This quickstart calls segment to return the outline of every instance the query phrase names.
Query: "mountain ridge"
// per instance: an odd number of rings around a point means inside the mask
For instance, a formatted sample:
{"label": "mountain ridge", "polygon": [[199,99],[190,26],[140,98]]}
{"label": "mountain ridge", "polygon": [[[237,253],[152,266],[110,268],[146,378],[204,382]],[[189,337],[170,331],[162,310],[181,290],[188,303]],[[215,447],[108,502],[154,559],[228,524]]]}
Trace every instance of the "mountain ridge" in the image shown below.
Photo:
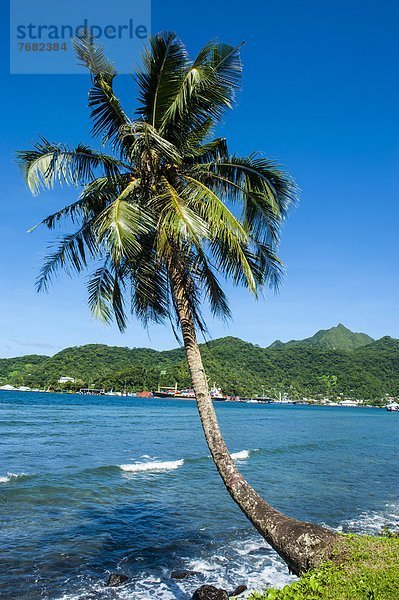
{"label": "mountain ridge", "polygon": [[[283,347],[288,347],[296,345],[307,345],[311,340],[318,341],[325,338],[325,334],[329,335],[337,330],[344,331],[351,336],[361,336],[359,339],[366,341],[355,347],[361,347],[373,342],[378,341],[367,334],[360,332],[353,332],[340,323],[328,329],[323,329],[319,330],[311,337],[298,340],[293,339],[286,342],[280,340],[276,340],[267,346],[261,346],[257,343],[250,342],[242,339],[237,336],[233,336],[229,335],[218,338],[212,339],[206,342],[208,344],[218,343],[222,340],[229,340],[244,343],[259,348],[267,348],[271,349]],[[99,343],[91,343],[81,345],[68,347],[61,350],[52,355],[38,354],[36,353],[32,354],[20,355],[13,357],[0,358],[0,361],[7,360],[15,360],[31,358],[35,360],[43,358],[51,358],[62,354],[70,348],[84,348],[88,347],[107,348],[124,348],[128,350],[139,350],[153,352],[172,352],[176,349],[164,350],[158,350],[142,346],[122,346],[110,345]],[[323,343],[313,343],[316,345],[331,347],[327,344]],[[387,338],[396,339],[389,336],[383,336],[381,339]],[[347,349],[339,346],[331,349]]]}
{"label": "mountain ridge", "polygon": [[335,350],[353,350],[357,348],[365,346],[375,341],[372,337],[364,333],[358,332],[353,332],[340,323],[337,326],[317,331],[313,336],[300,340],[291,340],[285,343],[277,340],[268,347],[273,348],[279,348],[293,346],[303,345],[323,346]]}

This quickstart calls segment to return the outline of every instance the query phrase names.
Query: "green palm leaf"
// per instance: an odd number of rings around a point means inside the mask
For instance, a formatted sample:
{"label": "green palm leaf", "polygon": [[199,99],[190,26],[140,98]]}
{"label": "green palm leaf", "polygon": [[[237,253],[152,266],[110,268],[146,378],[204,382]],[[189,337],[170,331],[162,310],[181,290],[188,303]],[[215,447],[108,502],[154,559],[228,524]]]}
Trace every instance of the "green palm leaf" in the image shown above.
{"label": "green palm leaf", "polygon": [[153,244],[153,239],[151,235],[146,235],[141,237],[141,249],[134,264],[129,266],[129,273],[131,284],[131,302],[133,312],[143,323],[147,327],[150,322],[161,323],[170,315],[168,278],[165,266],[160,260],[156,249]]}
{"label": "green palm leaf", "polygon": [[203,48],[194,62],[187,70],[177,94],[165,112],[160,131],[164,135],[179,147],[185,143],[185,139],[193,129],[197,130],[209,122],[210,118],[213,124],[220,119],[226,108],[231,108],[235,92],[239,85],[241,73],[241,65],[239,53],[239,48],[211,42]]}
{"label": "green palm leaf", "polygon": [[50,282],[61,268],[69,274],[74,272],[79,273],[88,265],[88,261],[96,255],[97,249],[96,241],[93,234],[93,227],[94,223],[93,220],[84,223],[75,233],[64,236],[57,245],[56,250],[50,253],[47,257],[38,276],[36,286],[38,291],[47,290]]}
{"label": "green palm leaf", "polygon": [[130,189],[126,188],[119,197],[98,216],[95,226],[99,243],[104,245],[111,256],[115,264],[119,265],[124,257],[130,260],[134,260],[141,247],[140,244],[140,236],[148,232],[153,225],[151,217],[147,215],[140,209],[139,205],[130,203],[126,198],[135,186],[135,181],[130,185]]}
{"label": "green palm leaf", "polygon": [[161,136],[153,126],[144,121],[137,121],[121,128],[120,133],[122,139],[128,138],[130,140],[129,151],[129,157],[133,164],[143,166],[143,160],[147,161],[154,170],[160,157],[172,164],[181,163],[182,158],[177,148],[170,142]]}
{"label": "green palm leaf", "polygon": [[153,36],[150,42],[150,48],[144,54],[142,67],[135,76],[139,87],[139,108],[137,112],[150,124],[156,129],[160,128],[164,114],[177,94],[189,63],[187,52],[184,46],[174,33],[167,32]]}
{"label": "green palm leaf", "polygon": [[94,179],[96,170],[100,169],[107,178],[111,179],[119,176],[126,166],[123,162],[112,157],[95,151],[80,143],[75,149],[69,149],[64,145],[52,144],[42,137],[32,150],[18,152],[17,157],[27,185],[32,193],[36,195],[43,189],[52,189],[56,183],[77,186],[83,185]]}
{"label": "green palm leaf", "polygon": [[227,276],[233,276],[235,283],[244,283],[255,295],[257,290],[256,281],[246,251],[249,241],[249,235],[240,222],[232,213],[217,195],[203,184],[193,178],[186,176],[187,185],[186,192],[190,197],[191,202],[197,204],[197,210],[209,228],[210,235],[208,237],[214,257],[215,256],[218,269],[222,270]]}
{"label": "green palm leaf", "polygon": [[114,317],[121,332],[125,329],[127,325],[124,305],[123,288],[124,286],[117,271],[113,273],[109,267],[109,262],[107,259],[103,265],[94,272],[90,278],[88,284],[88,303],[93,316],[105,323],[111,323]]}
{"label": "green palm leaf", "polygon": [[116,145],[120,144],[121,140],[118,135],[119,128],[131,122],[123,110],[120,103],[113,90],[113,81],[116,75],[116,71],[111,62],[107,59],[101,46],[95,44],[92,36],[87,31],[85,36],[75,39],[73,43],[75,50],[82,65],[89,69],[92,75],[93,81],[93,86],[89,93],[89,106],[91,109],[91,117],[93,121],[93,126],[92,131],[93,135],[101,137],[103,144],[110,142]]}
{"label": "green palm leaf", "polygon": [[204,289],[205,298],[209,303],[212,314],[216,317],[226,320],[231,317],[231,313],[227,298],[209,261],[204,251],[200,248],[196,248],[197,253],[196,268],[195,272],[199,282],[199,286]]}

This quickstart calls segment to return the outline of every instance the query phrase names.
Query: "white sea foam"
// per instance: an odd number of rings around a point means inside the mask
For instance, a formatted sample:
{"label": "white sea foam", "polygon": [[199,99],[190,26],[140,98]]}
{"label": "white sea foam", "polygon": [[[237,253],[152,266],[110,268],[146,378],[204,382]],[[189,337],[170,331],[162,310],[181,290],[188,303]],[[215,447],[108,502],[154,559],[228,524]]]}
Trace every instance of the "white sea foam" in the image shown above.
{"label": "white sea foam", "polygon": [[[259,451],[258,447],[254,449],[244,450],[232,453],[230,453],[231,458],[234,460],[244,460],[248,459],[251,454]],[[208,459],[212,458],[211,455],[207,455]]]}
{"label": "white sea foam", "polygon": [[120,469],[127,472],[152,472],[161,471],[174,470],[180,467],[184,464],[184,460],[183,459],[174,461],[152,462],[147,462],[128,464],[119,465]]}
{"label": "white sea foam", "polygon": [[[224,589],[230,590],[240,584],[247,584],[248,592],[239,598],[246,598],[255,590],[263,590],[269,587],[280,588],[298,578],[290,575],[286,566],[268,544],[257,537],[249,536],[243,539],[233,541],[219,548],[212,554],[203,559],[191,561],[186,567],[190,570],[199,571],[202,575],[201,583],[205,582]],[[192,593],[195,588],[191,589],[184,588]]]}
{"label": "white sea foam", "polygon": [[384,527],[391,529],[397,529],[399,526],[399,505],[395,504],[387,504],[382,512],[372,511],[364,511],[357,516],[343,521],[337,530],[368,534],[379,534]]}
{"label": "white sea foam", "polygon": [[224,543],[218,544],[214,551],[208,552],[199,550],[199,557],[191,559],[181,557],[177,568],[199,571],[199,575],[182,580],[176,580],[170,579],[170,569],[160,569],[155,572],[148,569],[137,575],[120,589],[110,590],[98,584],[89,583],[73,594],[67,594],[59,600],[84,600],[88,598],[100,596],[106,600],[146,600],[150,598],[156,600],[188,600],[199,586],[205,583],[231,591],[238,585],[247,584],[248,590],[240,598],[248,598],[253,591],[274,587],[280,588],[298,578],[289,574],[287,567],[271,548],[257,536],[249,534],[248,536],[226,539]]}
{"label": "white sea foam", "polygon": [[7,483],[14,479],[20,478],[26,476],[24,473],[12,473],[8,472],[6,476],[1,476],[0,479],[0,483]]}
{"label": "white sea foam", "polygon": [[248,450],[243,450],[235,453],[231,453],[231,458],[234,460],[245,460],[249,458],[250,451]]}

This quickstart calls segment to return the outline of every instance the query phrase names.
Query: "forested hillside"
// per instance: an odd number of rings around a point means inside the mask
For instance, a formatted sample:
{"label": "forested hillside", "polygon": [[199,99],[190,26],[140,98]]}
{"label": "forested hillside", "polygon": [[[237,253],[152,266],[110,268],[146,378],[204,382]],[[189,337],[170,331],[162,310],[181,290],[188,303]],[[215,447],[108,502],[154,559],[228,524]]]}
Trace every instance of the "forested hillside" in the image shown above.
{"label": "forested hillside", "polygon": [[[399,396],[399,340],[388,337],[363,345],[366,337],[359,339],[361,345],[357,347],[352,335],[359,335],[339,326],[327,338],[340,342],[341,348],[332,348],[325,342],[327,330],[301,342],[273,345],[267,348],[262,348],[233,337],[221,338],[202,345],[203,356],[210,382],[222,387],[225,393],[244,396],[265,395],[277,396],[281,392],[295,398],[322,396],[336,397],[340,394],[350,397],[369,399],[377,399],[387,395]],[[76,383],[72,387],[90,386],[116,390],[125,389],[131,390],[156,389],[159,382],[163,385],[174,385],[176,380],[179,387],[187,387],[190,383],[183,350],[179,348],[162,352],[145,348],[108,347],[102,344],[68,348],[49,358],[36,355],[0,360],[0,384],[26,385],[43,388],[59,388],[58,379],[63,376],[76,378]]]}

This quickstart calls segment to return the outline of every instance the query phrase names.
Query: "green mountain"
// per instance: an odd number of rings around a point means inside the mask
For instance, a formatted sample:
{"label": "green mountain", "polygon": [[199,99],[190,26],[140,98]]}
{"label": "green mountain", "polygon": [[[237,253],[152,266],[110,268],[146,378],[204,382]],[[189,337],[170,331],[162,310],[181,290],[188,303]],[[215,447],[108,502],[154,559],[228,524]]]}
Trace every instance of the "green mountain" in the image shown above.
{"label": "green mountain", "polygon": [[[216,382],[226,393],[247,396],[266,394],[275,397],[281,392],[287,392],[293,398],[327,396],[334,398],[340,395],[366,399],[379,399],[386,395],[399,396],[399,340],[388,337],[375,341],[363,334],[354,334],[341,325],[297,343],[277,344],[267,348],[262,348],[234,337],[219,338],[201,346],[207,372],[211,383]],[[136,391],[144,389],[156,389],[159,382],[163,385],[173,385],[176,381],[181,388],[191,385],[182,347],[162,352],[146,348],[111,347],[102,344],[68,348],[51,357],[41,356],[28,356],[9,359],[0,359],[0,384],[26,385],[43,388],[49,386],[59,390],[58,379],[63,376],[76,378],[76,382],[68,387],[72,389],[89,386],[116,390],[125,389]],[[346,341],[344,349],[337,348],[336,339]]]}
{"label": "green mountain", "polygon": [[354,333],[342,324],[338,324],[338,326],[325,330],[320,330],[312,337],[301,340],[292,340],[286,343],[277,340],[269,347],[276,348],[298,346],[315,346],[322,347],[334,350],[353,350],[367,345],[375,341],[371,337],[363,333]]}
{"label": "green mountain", "polygon": [[40,355],[25,355],[25,356],[7,359],[0,359],[0,384],[12,381],[15,379],[19,381],[26,377],[28,377],[47,361],[48,357]]}

